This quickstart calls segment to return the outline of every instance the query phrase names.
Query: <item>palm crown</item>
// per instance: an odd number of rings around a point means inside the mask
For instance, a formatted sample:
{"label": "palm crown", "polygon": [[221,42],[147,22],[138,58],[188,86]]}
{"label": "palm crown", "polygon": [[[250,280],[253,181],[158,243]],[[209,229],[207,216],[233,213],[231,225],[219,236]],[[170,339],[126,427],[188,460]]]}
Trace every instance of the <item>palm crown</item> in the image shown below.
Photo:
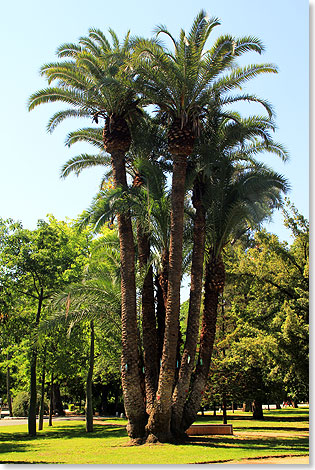
{"label": "palm crown", "polygon": [[[270,64],[254,65],[244,68],[236,68],[235,59],[246,51],[255,51],[260,53],[264,50],[261,43],[257,38],[249,37],[235,39],[231,36],[221,36],[209,50],[205,50],[206,43],[212,31],[219,23],[217,18],[208,18],[203,9],[197,16],[188,35],[182,29],[177,42],[164,26],[157,27],[156,32],[157,36],[163,33],[173,42],[174,52],[169,51],[158,39],[148,40],[137,38],[134,42],[134,52],[132,60],[137,72],[135,82],[139,90],[149,102],[156,105],[160,114],[164,121],[172,123],[175,128],[174,135],[168,136],[171,142],[175,140],[180,131],[186,128],[186,134],[183,130],[180,137],[184,139],[189,148],[192,144],[192,135],[198,132],[202,120],[206,117],[210,104],[218,93],[223,94],[242,85],[246,81],[260,73],[276,72],[276,67]],[[255,96],[243,95],[232,99],[256,100]],[[231,98],[221,98],[228,102]]]}
{"label": "palm crown", "polygon": [[[58,57],[68,59],[59,62],[46,64],[41,68],[41,74],[46,77],[48,83],[57,82],[55,87],[51,86],[35,93],[29,98],[29,106],[30,110],[43,103],[60,101],[69,104],[71,108],[57,112],[53,115],[48,124],[48,130],[53,131],[56,126],[68,117],[92,117],[97,124],[100,117],[105,119],[111,131],[115,120],[125,120],[131,122],[140,111],[138,94],[134,91],[131,85],[132,78],[125,66],[122,70],[122,64],[125,63],[130,54],[130,41],[128,32],[121,46],[114,32],[110,29],[113,45],[112,47],[101,31],[90,28],[88,37],[81,37],[78,44],[64,44],[58,48],[57,53]],[[125,137],[130,145],[129,130],[124,128]],[[127,127],[120,122],[120,128]]]}

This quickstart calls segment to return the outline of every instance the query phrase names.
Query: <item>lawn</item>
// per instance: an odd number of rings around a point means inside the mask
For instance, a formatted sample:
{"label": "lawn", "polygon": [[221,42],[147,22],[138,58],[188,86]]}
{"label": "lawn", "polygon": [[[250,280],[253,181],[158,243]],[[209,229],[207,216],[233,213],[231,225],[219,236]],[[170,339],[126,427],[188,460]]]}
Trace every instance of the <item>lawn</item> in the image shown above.
{"label": "lawn", "polygon": [[[176,446],[168,444],[133,446],[128,445],[129,440],[124,427],[126,421],[119,419],[108,419],[96,422],[94,434],[86,434],[83,421],[55,421],[53,427],[49,427],[45,422],[43,431],[38,432],[37,438],[28,438],[26,425],[0,426],[0,463],[10,463],[91,464],[181,464],[211,462],[223,462],[240,459],[267,456],[294,455],[308,455],[308,410],[302,410],[285,409],[265,411],[265,420],[257,421],[250,419],[250,414],[238,412],[228,416],[228,422],[233,424],[234,436],[191,436],[187,442]],[[200,417],[198,421],[206,423],[220,422],[221,418],[208,415]]]}

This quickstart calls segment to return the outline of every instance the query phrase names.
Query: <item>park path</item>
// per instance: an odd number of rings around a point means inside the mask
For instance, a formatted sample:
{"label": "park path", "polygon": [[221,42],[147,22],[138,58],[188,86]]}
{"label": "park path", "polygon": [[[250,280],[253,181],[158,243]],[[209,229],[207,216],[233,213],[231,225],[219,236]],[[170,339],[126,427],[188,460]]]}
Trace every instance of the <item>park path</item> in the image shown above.
{"label": "park path", "polygon": [[224,462],[224,464],[242,464],[240,465],[249,464],[283,464],[287,465],[289,464],[298,465],[302,464],[309,465],[309,456],[286,456],[288,457],[282,456],[284,457],[265,457],[249,459],[235,460],[227,462]]}

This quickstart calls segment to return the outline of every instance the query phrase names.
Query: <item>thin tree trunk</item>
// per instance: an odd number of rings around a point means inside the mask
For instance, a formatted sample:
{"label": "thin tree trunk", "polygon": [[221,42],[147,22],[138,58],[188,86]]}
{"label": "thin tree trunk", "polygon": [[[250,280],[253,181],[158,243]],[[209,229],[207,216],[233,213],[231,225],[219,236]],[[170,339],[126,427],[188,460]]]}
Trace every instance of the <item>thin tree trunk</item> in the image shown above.
{"label": "thin tree trunk", "polygon": [[43,428],[44,407],[44,398],[45,380],[45,376],[46,356],[46,347],[45,345],[44,351],[43,368],[42,372],[41,385],[41,397],[40,401],[39,418],[38,430],[42,430]]}
{"label": "thin tree trunk", "polygon": [[227,404],[226,397],[226,393],[224,390],[223,395],[222,405],[223,415],[223,424],[227,424]]}
{"label": "thin tree trunk", "polygon": [[[9,364],[6,371],[6,380],[7,396],[7,400],[9,411],[9,416],[11,417],[13,416],[12,407],[11,387],[11,380],[10,369]],[[7,360],[9,363],[10,357],[9,352],[7,355]]]}
{"label": "thin tree trunk", "polygon": [[188,394],[192,372],[195,364],[195,359],[197,343],[199,334],[201,301],[202,291],[203,269],[205,242],[205,213],[197,186],[195,187],[193,200],[196,211],[194,223],[193,246],[191,273],[191,281],[189,307],[187,326],[186,340],[182,357],[178,380],[173,395],[173,405],[171,426],[173,434],[180,435],[184,432],[181,427],[185,402]]}
{"label": "thin tree trunk", "polygon": [[86,384],[86,405],[85,409],[86,427],[86,432],[93,432],[93,411],[92,388],[93,370],[94,366],[94,324],[92,319],[90,325],[90,349],[89,362],[89,366]]}
{"label": "thin tree trunk", "polygon": [[[133,235],[130,215],[127,213],[117,215],[118,222],[120,245],[121,271],[121,313],[122,335],[122,351],[121,366],[122,386],[124,397],[124,402],[126,413],[128,420],[127,431],[129,436],[135,439],[144,437],[145,433],[146,416],[144,398],[141,388],[140,361],[138,346],[138,334],[136,300],[135,271],[135,256]],[[111,156],[114,182],[116,187],[127,188],[127,184],[124,157],[124,152],[120,151],[112,151]]]}
{"label": "thin tree trunk", "polygon": [[53,385],[54,383],[54,379],[53,372],[51,372],[51,376],[50,391],[50,395],[49,412],[49,426],[52,426],[53,422],[52,423],[53,409],[53,395],[54,389]]}
{"label": "thin tree trunk", "polygon": [[195,370],[190,393],[188,400],[185,404],[182,421],[182,429],[185,430],[195,421],[201,402],[209,371],[213,346],[215,338],[217,317],[218,301],[219,294],[222,290],[222,286],[216,287],[213,281],[214,274],[219,263],[215,259],[211,258],[206,265],[205,288],[204,307],[200,340],[200,345],[198,361]]}
{"label": "thin tree trunk", "polygon": [[150,245],[148,237],[143,231],[138,221],[137,228],[139,264],[142,271],[147,270],[144,280],[142,290],[142,322],[144,371],[145,379],[146,409],[147,413],[150,414],[154,402],[157,389],[159,368],[159,363],[157,337],[157,332],[156,328],[154,295],[153,274],[152,266],[147,266],[150,254]]}
{"label": "thin tree trunk", "polygon": [[152,413],[150,415],[147,428],[151,435],[149,439],[153,440],[166,441],[172,438],[170,429],[171,411],[171,400],[173,389],[177,354],[180,304],[180,291],[182,272],[183,219],[184,217],[184,207],[185,185],[187,159],[186,155],[174,155],[173,162],[172,194],[171,201],[171,222],[169,260],[168,285],[168,293],[165,323],[165,331],[161,366],[160,370],[158,390]]}
{"label": "thin tree trunk", "polygon": [[[28,434],[31,436],[36,436],[36,404],[37,400],[36,379],[36,374],[37,352],[37,347],[33,345],[31,350],[30,367],[30,398],[28,418]],[[38,306],[37,313],[35,321],[35,326],[37,327],[39,323],[42,305],[43,299],[43,288],[41,288],[40,293],[38,300]]]}

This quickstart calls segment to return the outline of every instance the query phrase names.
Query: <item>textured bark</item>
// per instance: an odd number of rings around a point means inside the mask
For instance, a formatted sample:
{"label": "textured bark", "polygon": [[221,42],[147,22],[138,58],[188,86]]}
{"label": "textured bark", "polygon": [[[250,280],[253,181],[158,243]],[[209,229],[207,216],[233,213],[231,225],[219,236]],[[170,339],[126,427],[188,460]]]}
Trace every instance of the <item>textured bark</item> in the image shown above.
{"label": "textured bark", "polygon": [[85,412],[86,428],[86,432],[93,432],[93,409],[92,388],[92,384],[94,364],[94,324],[92,320],[90,323],[90,349],[89,362],[89,366],[86,383],[86,401]]}
{"label": "textured bark", "polygon": [[185,181],[186,175],[187,158],[185,154],[174,155],[173,162],[172,197],[171,198],[171,228],[169,258],[168,285],[168,292],[162,360],[160,371],[158,389],[153,409],[150,415],[147,428],[150,434],[152,440],[157,439],[162,442],[172,439],[170,428],[171,412],[171,399],[173,390],[177,351],[180,302],[180,289],[182,269],[183,220],[184,214]]}
{"label": "textured bark", "polygon": [[138,246],[139,264],[141,270],[147,270],[144,280],[142,290],[142,324],[143,346],[144,373],[145,377],[146,411],[150,415],[154,401],[157,389],[159,368],[158,345],[157,338],[154,296],[153,273],[152,265],[147,269],[147,263],[149,262],[150,250],[150,245],[148,237],[143,231],[139,222],[137,228]]}
{"label": "textured bark", "polygon": [[[117,215],[118,222],[120,246],[121,270],[121,312],[122,334],[122,355],[121,359],[122,379],[122,385],[125,409],[128,420],[127,431],[129,436],[134,439],[143,438],[145,434],[146,417],[144,399],[143,393],[141,387],[140,360],[138,346],[138,335],[136,301],[135,270],[135,255],[133,234],[130,215],[127,213]],[[124,151],[111,149],[111,158],[114,182],[116,187],[127,188],[126,174],[124,156]]]}
{"label": "textured bark", "polygon": [[195,362],[196,350],[199,333],[201,300],[202,293],[203,268],[205,245],[205,212],[200,199],[200,194],[197,188],[195,187],[193,202],[196,210],[194,223],[193,244],[192,264],[191,269],[191,280],[190,295],[186,339],[179,372],[178,381],[173,394],[173,400],[172,419],[171,426],[173,434],[180,436],[183,432],[181,428],[183,411],[189,389],[191,377]]}
{"label": "textured bark", "polygon": [[155,280],[156,292],[156,312],[157,330],[158,352],[158,356],[160,360],[162,356],[163,344],[164,340],[165,322],[165,306],[163,298],[163,294],[161,286],[159,280],[159,276],[156,276]]}
{"label": "textured bark", "polygon": [[[37,346],[33,346],[31,351],[30,368],[30,399],[28,417],[28,434],[31,436],[36,436],[36,404],[37,400],[36,379],[37,350]],[[42,306],[43,298],[43,288],[41,288],[38,300],[38,305],[36,317],[35,322],[36,327],[38,326],[40,318]]]}
{"label": "textured bark", "polygon": [[200,347],[198,360],[192,382],[190,395],[188,400],[185,404],[182,421],[182,429],[185,430],[195,421],[201,402],[209,371],[214,341],[215,339],[218,302],[219,293],[223,290],[222,281],[215,280],[213,276],[225,277],[221,271],[223,267],[221,259],[210,258],[206,265],[204,308],[201,333],[200,338]]}
{"label": "textured bark", "polygon": [[169,250],[166,248],[164,248],[161,255],[161,269],[156,278],[156,283],[155,281],[157,291],[156,295],[157,305],[156,311],[158,332],[158,348],[159,358],[162,358],[163,345],[164,341],[165,325],[165,319],[167,303],[168,280],[169,258]]}

